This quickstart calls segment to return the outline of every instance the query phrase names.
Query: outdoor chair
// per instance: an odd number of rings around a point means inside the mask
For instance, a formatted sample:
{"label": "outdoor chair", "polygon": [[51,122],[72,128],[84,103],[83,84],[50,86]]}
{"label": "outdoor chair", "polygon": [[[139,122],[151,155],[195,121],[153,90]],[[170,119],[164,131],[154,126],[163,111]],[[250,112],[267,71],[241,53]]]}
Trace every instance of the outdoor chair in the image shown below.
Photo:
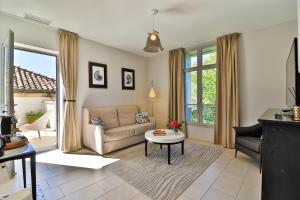
{"label": "outdoor chair", "polygon": [[28,131],[33,130],[38,132],[39,139],[41,139],[40,131],[45,130],[47,126],[49,119],[53,112],[54,111],[48,111],[48,112],[44,114],[39,118],[37,120],[30,124],[26,124],[19,127],[20,130],[23,131]]}

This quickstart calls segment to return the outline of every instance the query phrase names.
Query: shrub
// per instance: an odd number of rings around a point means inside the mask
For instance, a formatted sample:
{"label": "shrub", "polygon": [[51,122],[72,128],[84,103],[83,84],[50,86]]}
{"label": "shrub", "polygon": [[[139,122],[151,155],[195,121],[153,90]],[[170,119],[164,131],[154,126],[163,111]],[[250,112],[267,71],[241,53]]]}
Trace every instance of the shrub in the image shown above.
{"label": "shrub", "polygon": [[44,113],[40,111],[36,112],[30,111],[32,112],[28,112],[24,115],[26,115],[26,120],[27,118],[28,123],[32,123],[41,117]]}

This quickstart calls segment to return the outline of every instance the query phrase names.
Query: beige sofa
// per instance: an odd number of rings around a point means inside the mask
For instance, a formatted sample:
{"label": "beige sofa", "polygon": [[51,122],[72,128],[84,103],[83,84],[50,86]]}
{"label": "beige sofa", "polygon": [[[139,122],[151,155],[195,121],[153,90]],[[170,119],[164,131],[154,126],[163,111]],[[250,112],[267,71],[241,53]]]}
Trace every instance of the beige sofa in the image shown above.
{"label": "beige sofa", "polygon": [[[93,150],[102,155],[131,145],[139,143],[145,140],[144,133],[148,130],[155,129],[155,120],[152,118],[150,118],[150,122],[141,124],[136,124],[135,114],[140,111],[139,107],[135,105],[131,105],[129,106],[121,106],[99,107],[89,107],[83,108],[82,118],[83,124],[83,141],[85,146]],[[99,126],[90,123],[90,116],[100,117],[104,123],[104,129]]]}

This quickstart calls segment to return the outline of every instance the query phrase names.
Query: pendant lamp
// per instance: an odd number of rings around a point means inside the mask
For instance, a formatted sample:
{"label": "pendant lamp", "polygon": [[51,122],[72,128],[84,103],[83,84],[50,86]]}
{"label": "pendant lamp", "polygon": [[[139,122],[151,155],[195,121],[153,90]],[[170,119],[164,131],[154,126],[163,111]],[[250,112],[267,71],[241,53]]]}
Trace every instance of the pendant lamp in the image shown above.
{"label": "pendant lamp", "polygon": [[153,29],[151,33],[148,33],[148,36],[146,42],[146,46],[144,47],[144,51],[146,52],[155,53],[161,51],[163,51],[164,48],[162,47],[161,42],[159,36],[159,32],[154,29],[154,19],[155,15],[159,13],[158,9],[154,9],[152,10],[153,20]]}

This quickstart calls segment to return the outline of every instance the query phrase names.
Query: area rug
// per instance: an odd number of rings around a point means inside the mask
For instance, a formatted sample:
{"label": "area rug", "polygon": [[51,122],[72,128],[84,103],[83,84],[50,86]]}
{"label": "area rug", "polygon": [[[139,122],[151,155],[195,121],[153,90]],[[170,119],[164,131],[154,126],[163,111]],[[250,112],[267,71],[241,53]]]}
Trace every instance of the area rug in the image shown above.
{"label": "area rug", "polygon": [[222,152],[223,150],[210,145],[202,145],[185,142],[185,150],[184,155],[181,155],[181,144],[171,146],[171,165],[167,165],[167,146],[160,150],[159,145],[152,144],[148,145],[148,156],[145,158],[144,151],[144,145],[142,144],[126,149],[110,155],[111,157],[115,157],[121,160],[105,167],[112,171],[112,173],[116,175],[142,192],[151,198],[154,199],[172,200],[177,198],[207,169]]}
{"label": "area rug", "polygon": [[37,195],[37,200],[46,200],[46,198],[40,186],[41,185],[37,185],[36,187]]}

